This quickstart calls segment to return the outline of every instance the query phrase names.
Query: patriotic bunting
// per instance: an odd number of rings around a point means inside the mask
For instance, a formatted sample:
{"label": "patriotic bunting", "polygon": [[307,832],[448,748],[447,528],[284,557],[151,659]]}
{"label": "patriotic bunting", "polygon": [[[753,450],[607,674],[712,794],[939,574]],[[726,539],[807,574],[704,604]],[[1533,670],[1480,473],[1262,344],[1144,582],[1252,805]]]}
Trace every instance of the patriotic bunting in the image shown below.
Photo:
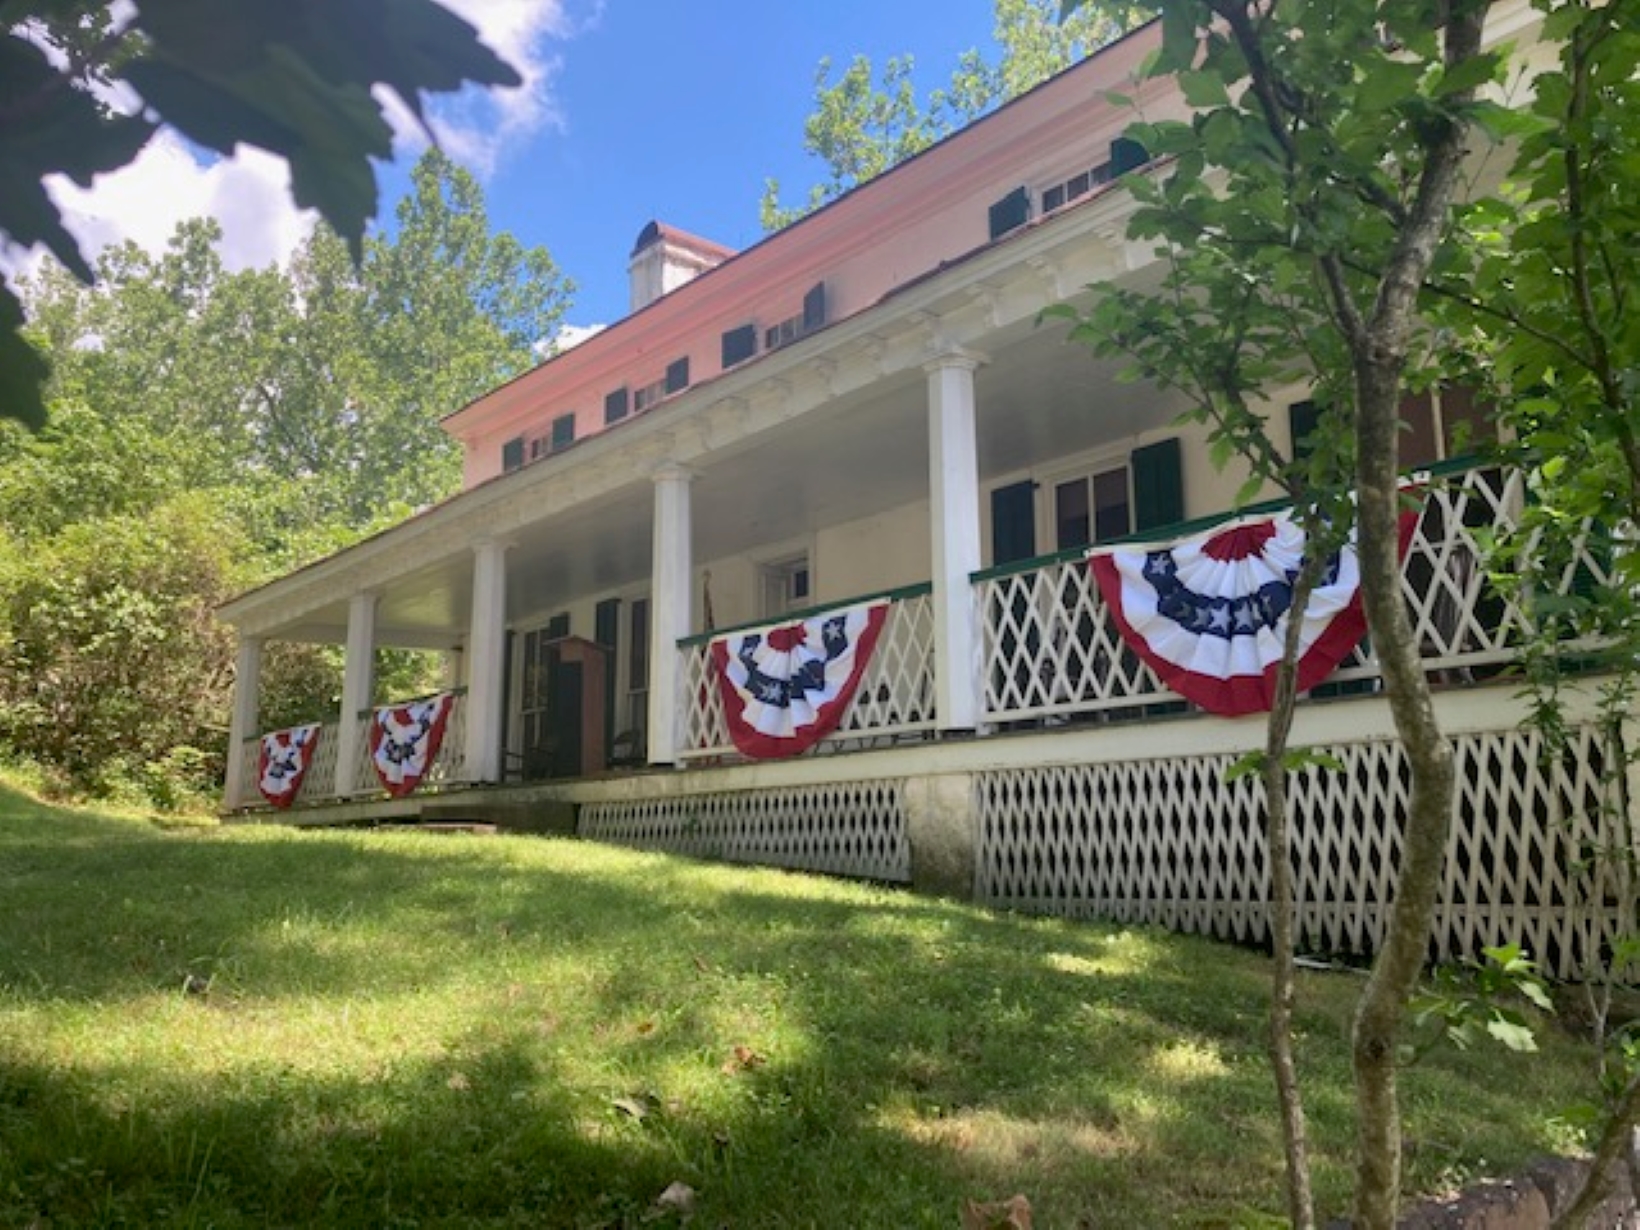
{"label": "patriotic bunting", "polygon": [[378,708],[374,711],[369,740],[370,753],[379,780],[390,796],[397,798],[410,794],[420,783],[437,756],[454,701],[453,694],[444,693],[425,700]]}
{"label": "patriotic bunting", "polygon": [[321,724],[312,723],[269,733],[261,736],[258,762],[259,788],[264,798],[276,808],[288,808],[294,802],[313,759],[322,731]]}
{"label": "patriotic bunting", "polygon": [[792,756],[807,750],[839,725],[853,697],[887,617],[887,599],[854,605],[798,622],[727,634],[712,641],[711,651],[730,734],[737,750],[756,759]]}
{"label": "patriotic bunting", "polygon": [[[1211,713],[1232,717],[1271,709],[1282,654],[1293,587],[1303,556],[1306,534],[1288,511],[1268,518],[1242,521],[1162,547],[1142,546],[1090,550],[1090,567],[1126,643],[1177,693]],[[1307,606],[1300,638],[1297,687],[1302,692],[1322,682],[1357,645],[1367,629],[1359,591],[1359,570],[1353,540],[1331,556]],[[1403,510],[1399,523],[1400,551],[1404,556],[1417,522],[1417,512]]]}

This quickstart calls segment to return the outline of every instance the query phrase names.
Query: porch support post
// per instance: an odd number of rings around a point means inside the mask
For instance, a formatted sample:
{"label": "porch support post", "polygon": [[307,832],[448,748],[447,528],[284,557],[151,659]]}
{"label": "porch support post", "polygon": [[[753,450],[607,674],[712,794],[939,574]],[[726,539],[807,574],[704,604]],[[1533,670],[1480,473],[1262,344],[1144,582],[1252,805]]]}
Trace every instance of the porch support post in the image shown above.
{"label": "porch support post", "polygon": [[470,782],[496,783],[502,779],[502,734],[504,723],[506,620],[506,552],[510,543],[491,540],[475,546],[471,624],[467,647],[466,664],[468,675],[465,763],[466,779]]}
{"label": "porch support post", "polygon": [[981,552],[974,374],[982,359],[974,353],[953,348],[925,364],[928,381],[930,464],[930,506],[932,545],[932,598],[934,614],[934,669],[938,726],[946,730],[973,730],[979,723],[978,669],[980,632],[969,576],[981,566]]}
{"label": "porch support post", "polygon": [[259,696],[263,642],[260,637],[242,637],[238,640],[234,681],[233,702],[225,767],[224,802],[228,810],[250,803],[244,751],[245,742],[259,734]]}
{"label": "porch support post", "polygon": [[657,765],[675,763],[684,741],[681,726],[681,671],[677,641],[692,631],[692,548],[691,485],[695,473],[682,465],[667,463],[654,472],[655,496],[653,531],[650,673],[648,705],[648,761]]}
{"label": "porch support post", "polygon": [[349,602],[342,696],[337,733],[337,753],[334,789],[337,797],[346,797],[358,792],[358,767],[362,757],[363,727],[357,715],[372,704],[374,695],[376,594],[367,592],[354,595]]}

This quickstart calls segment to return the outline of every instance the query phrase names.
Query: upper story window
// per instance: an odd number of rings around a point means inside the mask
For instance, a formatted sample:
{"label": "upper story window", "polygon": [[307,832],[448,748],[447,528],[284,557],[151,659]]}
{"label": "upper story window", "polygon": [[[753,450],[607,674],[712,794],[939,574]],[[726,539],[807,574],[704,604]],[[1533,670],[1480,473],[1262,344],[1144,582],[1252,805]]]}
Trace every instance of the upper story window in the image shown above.
{"label": "upper story window", "polygon": [[623,419],[628,416],[630,405],[629,390],[624,386],[606,395],[604,403],[604,421],[607,426]]}
{"label": "upper story window", "polygon": [[505,442],[502,447],[502,467],[504,473],[520,468],[524,463],[525,457],[525,442],[523,437],[519,436]]}
{"label": "upper story window", "polygon": [[551,451],[556,452],[568,446],[575,439],[576,423],[574,414],[567,414],[554,419],[552,423],[550,437],[550,445]]}
{"label": "upper story window", "polygon": [[1090,169],[1079,172],[1062,181],[1044,188],[1041,195],[1041,206],[1044,213],[1053,211],[1088,194],[1096,187],[1110,182],[1124,174],[1149,162],[1149,155],[1142,144],[1129,138],[1121,137],[1111,143],[1109,160]]}

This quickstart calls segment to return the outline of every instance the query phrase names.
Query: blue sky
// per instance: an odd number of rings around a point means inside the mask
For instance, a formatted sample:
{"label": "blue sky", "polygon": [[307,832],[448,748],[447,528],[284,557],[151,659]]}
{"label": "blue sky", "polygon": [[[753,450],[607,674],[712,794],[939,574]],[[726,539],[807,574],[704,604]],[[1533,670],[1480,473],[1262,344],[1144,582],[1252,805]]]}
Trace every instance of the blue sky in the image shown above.
{"label": "blue sky", "polygon": [[[824,174],[803,151],[803,121],[812,109],[816,65],[826,55],[841,67],[863,52],[880,67],[891,55],[913,55],[920,93],[944,84],[962,51],[978,47],[994,58],[992,0],[552,0],[440,0],[478,27],[483,38],[523,72],[527,85],[519,90],[436,100],[431,110],[442,145],[485,185],[493,225],[530,245],[545,245],[579,288],[567,320],[581,326],[612,322],[627,311],[626,261],[638,232],[652,217],[738,249],[759,240],[758,208],[766,176],[780,180],[786,202],[797,202]],[[84,192],[64,183],[51,188],[85,249],[128,238],[157,251],[181,218],[211,213],[225,226],[224,255],[230,267],[258,266],[287,258],[312,223],[289,203],[284,165],[255,150],[212,163],[167,134],[151,144],[136,163]],[[401,195],[419,147],[412,127],[402,114],[401,156],[381,174],[384,216]]]}
{"label": "blue sky", "polygon": [[766,176],[781,180],[785,200],[797,200],[821,177],[818,163],[803,154],[803,121],[812,108],[814,70],[824,55],[843,65],[861,51],[880,63],[895,54],[914,54],[921,89],[941,84],[963,49],[991,45],[991,0],[807,0],[733,0],[688,4],[607,0],[601,15],[557,47],[562,62],[552,85],[560,122],[503,158],[486,183],[494,224],[530,244],[544,244],[580,286],[572,316],[577,323],[610,322],[626,312],[626,260],[638,231],[652,217],[738,249],[759,240],[758,206]]}

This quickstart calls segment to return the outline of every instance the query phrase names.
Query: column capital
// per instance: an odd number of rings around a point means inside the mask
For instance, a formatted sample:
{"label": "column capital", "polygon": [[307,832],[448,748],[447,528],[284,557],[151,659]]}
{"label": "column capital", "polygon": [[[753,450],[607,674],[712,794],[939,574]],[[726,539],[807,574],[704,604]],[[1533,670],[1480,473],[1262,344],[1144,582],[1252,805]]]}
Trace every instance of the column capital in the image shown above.
{"label": "column capital", "polygon": [[930,375],[947,370],[958,370],[972,372],[989,362],[989,356],[982,352],[958,345],[946,345],[936,348],[930,346],[929,357],[923,362],[923,370]]}
{"label": "column capital", "polygon": [[651,473],[652,480],[658,485],[665,482],[691,482],[700,475],[696,469],[677,461],[667,460],[656,465]]}
{"label": "column capital", "polygon": [[485,536],[474,540],[471,544],[471,548],[475,554],[488,550],[496,550],[504,552],[516,545],[516,540],[507,537]]}

